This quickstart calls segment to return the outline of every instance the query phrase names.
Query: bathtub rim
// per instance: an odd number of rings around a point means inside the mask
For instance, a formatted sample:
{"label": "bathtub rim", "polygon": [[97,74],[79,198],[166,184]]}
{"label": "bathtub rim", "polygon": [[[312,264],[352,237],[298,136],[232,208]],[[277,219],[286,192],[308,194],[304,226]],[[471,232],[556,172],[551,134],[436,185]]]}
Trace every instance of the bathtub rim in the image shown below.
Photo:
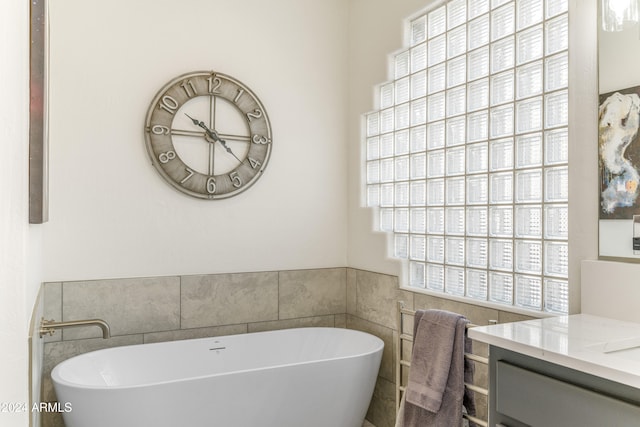
{"label": "bathtub rim", "polygon": [[[146,344],[132,344],[101,349],[91,351],[74,356],[55,365],[51,372],[51,379],[54,386],[59,385],[79,389],[108,391],[117,390],[136,389],[176,383],[187,381],[197,381],[210,378],[270,370],[294,366],[302,366],[319,363],[369,357],[379,352],[381,358],[385,345],[383,340],[368,332],[352,329],[333,327],[298,327],[275,330],[262,331],[197,338],[173,340]],[[136,384],[118,385],[91,385],[84,383],[72,382],[63,378],[59,375],[60,367],[89,354],[100,352],[106,352],[122,350],[130,347],[147,346],[151,347],[172,344],[176,345],[183,341],[202,341],[220,338],[261,334],[272,334],[283,333],[294,330],[298,331],[307,330],[331,330],[350,331],[347,333],[366,334],[375,344],[375,348],[365,351],[338,357],[321,358],[293,363],[279,364],[269,366],[236,370],[220,373],[163,380]]]}

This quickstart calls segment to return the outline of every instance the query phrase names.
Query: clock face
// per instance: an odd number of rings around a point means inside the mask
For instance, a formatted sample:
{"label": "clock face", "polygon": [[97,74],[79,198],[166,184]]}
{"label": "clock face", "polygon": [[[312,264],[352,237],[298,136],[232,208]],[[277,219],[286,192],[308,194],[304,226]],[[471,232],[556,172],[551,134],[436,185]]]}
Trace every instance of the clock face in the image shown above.
{"label": "clock face", "polygon": [[162,88],[152,102],[147,115],[145,126],[146,146],[153,165],[167,182],[180,191],[191,196],[209,200],[227,198],[238,194],[248,188],[260,178],[269,160],[272,142],[271,128],[267,114],[262,104],[249,88],[232,77],[217,72],[195,72],[178,77]]}

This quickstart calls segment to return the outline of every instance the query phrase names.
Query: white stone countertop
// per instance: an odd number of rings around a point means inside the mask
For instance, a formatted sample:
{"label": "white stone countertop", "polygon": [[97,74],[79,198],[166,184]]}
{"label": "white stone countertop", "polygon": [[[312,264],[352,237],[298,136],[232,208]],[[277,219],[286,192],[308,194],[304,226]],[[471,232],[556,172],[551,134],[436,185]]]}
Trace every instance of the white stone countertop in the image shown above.
{"label": "white stone countertop", "polygon": [[564,316],[470,328],[468,333],[470,338],[515,352],[637,388],[640,388],[640,324],[584,314]]}

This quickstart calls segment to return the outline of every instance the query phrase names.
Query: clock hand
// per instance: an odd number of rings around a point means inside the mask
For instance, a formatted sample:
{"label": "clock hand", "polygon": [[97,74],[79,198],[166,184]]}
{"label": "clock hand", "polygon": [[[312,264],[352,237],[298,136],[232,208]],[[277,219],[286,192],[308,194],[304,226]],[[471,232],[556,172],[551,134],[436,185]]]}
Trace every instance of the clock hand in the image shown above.
{"label": "clock hand", "polygon": [[229,153],[239,162],[242,163],[242,159],[241,161],[226,144],[226,141],[220,138],[218,134],[213,130],[209,129],[203,122],[193,118],[185,113],[188,118],[191,119],[194,124],[204,129],[207,135],[211,137],[215,141],[219,142],[225,149]]}

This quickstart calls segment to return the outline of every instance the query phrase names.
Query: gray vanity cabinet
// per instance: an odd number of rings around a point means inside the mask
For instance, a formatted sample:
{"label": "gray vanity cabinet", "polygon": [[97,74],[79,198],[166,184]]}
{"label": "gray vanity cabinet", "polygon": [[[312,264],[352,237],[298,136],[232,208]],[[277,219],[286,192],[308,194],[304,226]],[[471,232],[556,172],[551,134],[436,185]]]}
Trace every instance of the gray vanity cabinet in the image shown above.
{"label": "gray vanity cabinet", "polygon": [[640,426],[640,390],[608,380],[500,348],[492,346],[490,352],[490,426],[502,427],[627,427]]}

